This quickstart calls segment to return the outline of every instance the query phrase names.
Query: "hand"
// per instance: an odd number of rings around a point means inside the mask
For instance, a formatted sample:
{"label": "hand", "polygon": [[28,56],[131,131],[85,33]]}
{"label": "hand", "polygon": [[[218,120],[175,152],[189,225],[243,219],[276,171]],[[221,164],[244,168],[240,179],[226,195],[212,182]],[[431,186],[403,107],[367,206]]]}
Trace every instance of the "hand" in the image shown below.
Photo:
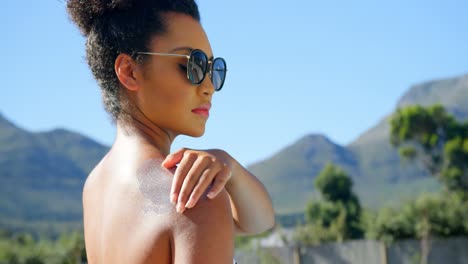
{"label": "hand", "polygon": [[175,172],[172,183],[170,200],[173,204],[177,202],[176,211],[182,214],[186,208],[193,208],[198,201],[211,185],[212,185],[207,195],[208,198],[213,199],[221,192],[226,184],[230,179],[232,175],[231,162],[232,158],[225,152],[221,150],[195,150],[184,148],[166,157],[162,164],[165,168],[169,169],[179,164]]}

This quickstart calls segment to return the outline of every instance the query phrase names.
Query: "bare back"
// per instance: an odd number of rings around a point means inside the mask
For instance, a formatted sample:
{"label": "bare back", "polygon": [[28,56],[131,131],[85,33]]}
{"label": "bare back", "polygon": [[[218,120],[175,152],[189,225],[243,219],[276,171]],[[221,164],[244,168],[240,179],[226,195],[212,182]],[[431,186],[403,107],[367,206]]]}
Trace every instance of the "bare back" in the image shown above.
{"label": "bare back", "polygon": [[[228,195],[225,191],[213,200],[200,200],[196,207],[182,214],[178,214],[169,199],[172,180],[172,173],[160,166],[162,159],[149,159],[133,164],[126,163],[108,154],[94,170],[87,179],[83,193],[84,221],[86,249],[89,263],[201,263],[232,263],[233,247],[233,226]],[[213,258],[213,262],[208,261]]]}

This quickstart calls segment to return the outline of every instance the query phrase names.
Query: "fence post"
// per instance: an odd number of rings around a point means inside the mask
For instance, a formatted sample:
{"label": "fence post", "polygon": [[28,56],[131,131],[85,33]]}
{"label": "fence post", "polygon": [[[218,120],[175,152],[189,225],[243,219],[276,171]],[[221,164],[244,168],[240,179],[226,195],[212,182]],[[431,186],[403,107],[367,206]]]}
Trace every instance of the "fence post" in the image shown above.
{"label": "fence post", "polygon": [[387,258],[387,249],[385,243],[381,241],[380,244],[380,253],[381,259],[380,263],[383,264],[387,264],[388,259]]}
{"label": "fence post", "polygon": [[299,246],[294,246],[293,249],[293,264],[301,264],[300,261],[300,250]]}

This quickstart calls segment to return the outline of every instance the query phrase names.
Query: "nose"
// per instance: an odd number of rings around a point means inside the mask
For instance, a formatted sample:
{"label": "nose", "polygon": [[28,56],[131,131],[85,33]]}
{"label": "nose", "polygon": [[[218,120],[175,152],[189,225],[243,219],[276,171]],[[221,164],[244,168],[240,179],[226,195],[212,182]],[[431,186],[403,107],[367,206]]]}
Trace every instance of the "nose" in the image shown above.
{"label": "nose", "polygon": [[209,73],[208,72],[204,79],[202,83],[200,84],[198,88],[199,88],[200,92],[204,94],[204,95],[208,95],[211,96],[215,91],[214,86],[211,80],[211,77]]}

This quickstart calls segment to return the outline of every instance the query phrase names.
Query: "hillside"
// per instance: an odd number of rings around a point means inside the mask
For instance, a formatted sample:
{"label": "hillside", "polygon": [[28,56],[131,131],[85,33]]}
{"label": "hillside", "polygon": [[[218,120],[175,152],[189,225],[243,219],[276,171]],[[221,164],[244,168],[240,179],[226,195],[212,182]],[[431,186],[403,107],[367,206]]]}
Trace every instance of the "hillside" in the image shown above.
{"label": "hillside", "polygon": [[30,225],[41,225],[43,229],[51,225],[74,221],[79,224],[82,215],[81,202],[81,190],[86,177],[92,168],[107,151],[107,147],[79,134],[60,129],[41,133],[35,133],[29,132],[16,126],[0,115],[0,179],[2,183],[0,187],[0,227],[14,228],[23,226],[25,221]]}
{"label": "hillside", "polygon": [[[357,191],[365,206],[376,207],[386,203],[397,203],[403,198],[408,198],[425,191],[434,191],[438,189],[438,183],[432,178],[420,167],[400,161],[397,151],[391,147],[388,141],[389,135],[389,125],[387,121],[388,116],[360,136],[348,146],[340,146],[320,135],[309,135],[301,139],[265,160],[249,166],[253,173],[259,177],[271,193],[277,212],[282,213],[291,213],[303,210],[308,199],[314,198],[313,184],[314,178],[325,164],[330,161],[343,167],[352,176]],[[437,103],[443,104],[453,114],[460,120],[468,119],[468,75],[460,77],[427,82],[412,86],[407,93],[403,95],[396,105],[398,107],[414,104],[429,105]]]}
{"label": "hillside", "polygon": [[[0,228],[17,229],[27,229],[57,232],[80,226],[82,217],[81,198],[81,190],[86,177],[92,168],[103,156],[108,148],[82,135],[61,129],[38,133],[30,132],[15,125],[0,114],[0,200]],[[347,146],[339,146],[324,135],[306,135],[293,144],[284,148],[265,160],[248,167],[264,183],[272,196],[277,213],[290,213],[303,211],[307,200],[317,197],[313,190],[314,178],[327,162],[332,162],[341,166],[354,178],[355,188],[365,206],[376,207],[386,203],[397,202],[402,198],[414,196],[423,191],[433,191],[438,189],[438,183],[420,168],[401,163],[396,151],[388,144],[389,126],[385,116],[380,122],[368,130]],[[441,103],[460,120],[468,119],[468,75],[460,77],[428,82],[415,85],[397,102],[396,107],[412,104],[430,105],[436,103]]]}

